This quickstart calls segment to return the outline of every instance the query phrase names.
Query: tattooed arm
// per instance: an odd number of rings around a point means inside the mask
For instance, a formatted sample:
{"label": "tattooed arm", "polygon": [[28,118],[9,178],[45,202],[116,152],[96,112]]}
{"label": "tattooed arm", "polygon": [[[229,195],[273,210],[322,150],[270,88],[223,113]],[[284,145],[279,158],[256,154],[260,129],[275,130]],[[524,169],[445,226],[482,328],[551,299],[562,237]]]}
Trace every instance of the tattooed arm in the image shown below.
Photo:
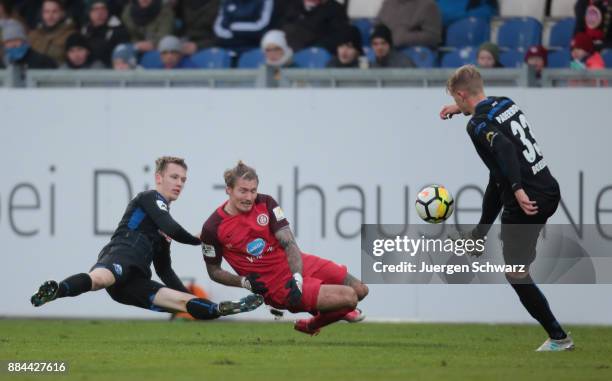
{"label": "tattooed arm", "polygon": [[295,240],[295,238],[289,226],[285,226],[287,227],[282,228],[275,233],[275,235],[279,242],[282,248],[285,250],[290,270],[291,270],[292,274],[302,274],[302,261],[301,252]]}

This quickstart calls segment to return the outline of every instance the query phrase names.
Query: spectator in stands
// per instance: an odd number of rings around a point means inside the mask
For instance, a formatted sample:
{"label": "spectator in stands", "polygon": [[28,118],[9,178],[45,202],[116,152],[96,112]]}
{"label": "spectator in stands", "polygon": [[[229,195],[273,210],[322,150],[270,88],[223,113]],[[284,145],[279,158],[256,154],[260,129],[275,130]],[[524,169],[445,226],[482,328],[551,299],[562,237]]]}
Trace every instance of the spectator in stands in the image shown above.
{"label": "spectator in stands", "polygon": [[64,69],[102,69],[106,67],[101,61],[94,59],[91,53],[91,49],[88,41],[86,37],[76,32],[67,38],[66,42],[65,63],[59,68]]}
{"label": "spectator in stands", "polygon": [[326,65],[327,68],[360,68],[360,57],[364,54],[363,50],[361,34],[357,27],[351,25],[348,26],[340,33],[338,43],[336,50],[336,54]]}
{"label": "spectator in stands", "polygon": [[135,49],[140,53],[154,50],[157,45],[163,36],[172,34],[174,26],[174,13],[170,3],[164,3],[163,0],[131,0],[129,4],[123,9],[122,20],[130,35],[131,40],[134,44]]}
{"label": "spectator in stands", "polygon": [[594,43],[590,36],[587,33],[583,32],[575,35],[572,40],[571,45],[571,51],[572,61],[569,66],[573,69],[582,70],[589,70],[604,69],[605,65],[604,61],[600,53],[595,51]]}
{"label": "spectator in stands", "polygon": [[372,50],[373,50],[375,58],[370,64],[370,68],[408,68],[415,67],[414,62],[407,56],[396,50],[393,46],[393,40],[391,30],[383,24],[379,24],[374,29],[370,37]]}
{"label": "spectator in stands", "polygon": [[179,0],[177,7],[177,17],[183,21],[182,35],[187,41],[183,42],[182,52],[186,55],[192,55],[197,51],[214,46],[216,38],[213,29],[215,20],[218,14],[220,0]]}
{"label": "spectator in stands", "polygon": [[525,55],[525,63],[529,66],[534,67],[536,74],[536,78],[541,78],[542,70],[546,67],[547,63],[547,50],[543,46],[539,45],[537,46],[533,46],[528,49]]}
{"label": "spectator in stands", "polygon": [[23,27],[19,22],[10,19],[3,22],[2,35],[4,51],[3,61],[4,65],[8,66],[12,64],[28,69],[54,69],[58,67],[53,59],[48,56],[37,52],[32,49],[29,44]]}
{"label": "spectator in stands", "polygon": [[286,4],[286,9],[282,23],[282,29],[286,34],[287,40],[292,49],[296,52],[305,48],[313,46],[323,47],[332,54],[335,54],[339,35],[349,22],[345,8],[335,0],[285,0]]}
{"label": "spectator in stands", "polygon": [[445,28],[453,22],[468,17],[477,17],[485,19],[488,21],[498,13],[498,4],[497,0],[436,0],[439,6],[442,14],[443,24]]}
{"label": "spectator in stands", "polygon": [[608,0],[578,0],[575,5],[576,24],[575,29],[575,35],[584,32],[592,39],[596,50],[600,50],[606,48],[612,48],[612,1]]}
{"label": "spectator in stands", "polygon": [[434,0],[385,0],[382,5],[377,17],[377,22],[388,26],[392,33],[395,47],[397,48],[413,46],[425,46],[434,48],[440,44],[442,40],[442,22],[440,10]]}
{"label": "spectator in stands", "polygon": [[270,30],[263,36],[261,43],[261,48],[264,54],[266,65],[277,68],[284,67],[292,67],[293,50],[289,46],[286,40],[286,37],[284,32],[280,30]]}
{"label": "spectator in stands", "polygon": [[163,69],[192,69],[196,67],[189,57],[182,54],[182,43],[178,38],[172,35],[168,35],[163,37],[160,41],[158,47],[163,65]]}
{"label": "spectator in stands", "polygon": [[501,68],[504,66],[500,63],[499,56],[499,47],[495,44],[490,42],[486,42],[480,45],[477,56],[477,66],[481,68]]}
{"label": "spectator in stands", "polygon": [[239,50],[246,50],[258,46],[262,38],[266,31],[275,27],[280,21],[280,14],[281,8],[275,4],[281,4],[283,0],[221,0],[219,11],[214,26],[214,31],[217,38],[216,45],[227,48],[231,48]]}
{"label": "spectator in stands", "polygon": [[111,67],[111,55],[114,48],[121,43],[125,43],[130,41],[130,37],[126,29],[118,17],[109,14],[108,0],[88,0],[86,6],[88,17],[87,23],[82,27],[81,32],[88,40],[90,49],[91,56],[94,61],[100,61],[107,67]]}
{"label": "spectator in stands", "polygon": [[42,21],[36,29],[30,32],[29,39],[32,48],[38,52],[49,56],[59,64],[64,63],[65,53],[65,43],[68,36],[75,32],[75,28],[71,19],[66,18],[63,3],[59,0],[44,0],[42,4]]}
{"label": "spectator in stands", "polygon": [[112,55],[112,68],[115,70],[129,70],[137,68],[137,61],[136,52],[131,44],[119,44],[114,48]]}

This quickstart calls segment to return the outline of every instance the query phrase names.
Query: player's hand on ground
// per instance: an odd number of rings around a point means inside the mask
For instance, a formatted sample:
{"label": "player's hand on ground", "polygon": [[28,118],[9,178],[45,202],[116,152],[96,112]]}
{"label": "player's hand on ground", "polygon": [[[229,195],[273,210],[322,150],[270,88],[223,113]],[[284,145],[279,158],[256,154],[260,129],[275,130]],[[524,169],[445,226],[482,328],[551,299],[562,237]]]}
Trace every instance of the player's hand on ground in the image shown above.
{"label": "player's hand on ground", "polygon": [[451,104],[449,105],[445,105],[440,112],[440,118],[444,120],[450,119],[455,115],[461,113],[460,109],[459,108],[456,104]]}
{"label": "player's hand on ground", "polygon": [[302,284],[295,278],[297,277],[293,277],[286,283],[285,288],[289,289],[289,292],[287,298],[290,306],[297,306],[301,303],[302,295]]}
{"label": "player's hand on ground", "polygon": [[257,280],[261,275],[257,273],[251,273],[244,277],[243,276],[242,283],[242,287],[247,289],[251,291],[256,294],[263,295],[268,292],[268,288],[266,287],[264,282]]}
{"label": "player's hand on ground", "polygon": [[531,201],[526,193],[523,189],[519,189],[515,192],[515,196],[517,200],[519,205],[523,211],[527,215],[535,215],[538,213],[538,209],[536,201]]}

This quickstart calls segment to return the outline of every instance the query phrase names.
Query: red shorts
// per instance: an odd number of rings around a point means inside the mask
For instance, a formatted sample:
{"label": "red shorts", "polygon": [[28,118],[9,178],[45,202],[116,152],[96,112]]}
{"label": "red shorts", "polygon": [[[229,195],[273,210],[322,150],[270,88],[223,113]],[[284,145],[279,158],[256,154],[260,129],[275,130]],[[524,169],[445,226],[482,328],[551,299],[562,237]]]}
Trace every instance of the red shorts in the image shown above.
{"label": "red shorts", "polygon": [[317,309],[317,301],[321,285],[326,284],[332,284],[343,285],[348,272],[346,266],[337,264],[335,262],[312,255],[302,253],[303,273],[302,301],[298,306],[290,307],[287,300],[289,289],[284,287],[291,278],[293,274],[290,274],[282,280],[282,287],[270,291],[265,298],[266,304],[279,309],[286,309],[292,312],[307,312],[316,313]]}

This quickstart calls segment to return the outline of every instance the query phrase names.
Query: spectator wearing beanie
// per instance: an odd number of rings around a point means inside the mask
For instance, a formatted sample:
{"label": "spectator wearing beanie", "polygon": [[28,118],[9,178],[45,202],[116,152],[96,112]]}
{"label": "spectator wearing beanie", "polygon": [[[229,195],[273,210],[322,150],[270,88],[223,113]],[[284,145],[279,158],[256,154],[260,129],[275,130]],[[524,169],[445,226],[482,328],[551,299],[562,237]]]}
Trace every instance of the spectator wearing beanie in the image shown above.
{"label": "spectator wearing beanie", "polygon": [[184,56],[182,52],[182,43],[178,38],[172,35],[168,35],[163,37],[158,44],[158,48],[163,66],[163,69],[192,69],[196,67],[195,65],[188,56]]}
{"label": "spectator wearing beanie", "polygon": [[114,48],[112,55],[112,66],[113,70],[129,70],[137,68],[137,61],[136,52],[131,44],[119,44]]}
{"label": "spectator wearing beanie", "polygon": [[499,49],[497,45],[491,42],[487,42],[480,45],[477,56],[477,66],[481,68],[502,68],[503,66],[499,60]]}
{"label": "spectator wearing beanie", "polygon": [[261,41],[261,49],[265,58],[266,65],[278,68],[283,67],[292,67],[293,50],[288,45],[284,31],[278,30],[269,30],[264,36]]}
{"label": "spectator wearing beanie", "polygon": [[374,29],[371,35],[371,45],[375,58],[370,64],[370,68],[409,68],[416,67],[410,58],[396,50],[393,46],[392,34],[389,28],[383,24],[379,24]]}
{"label": "spectator wearing beanie", "polygon": [[23,26],[15,20],[10,19],[3,22],[2,32],[2,36],[4,52],[3,61],[4,65],[15,65],[23,67],[27,69],[54,69],[58,67],[53,59],[46,55],[38,53],[31,48],[28,42]]}
{"label": "spectator wearing beanie", "polygon": [[359,68],[359,59],[363,54],[362,38],[359,29],[354,26],[350,25],[341,33],[339,38],[335,56],[327,63],[326,67],[331,68]]}
{"label": "spectator wearing beanie", "polygon": [[111,55],[113,50],[118,44],[130,42],[130,37],[126,29],[118,17],[109,13],[109,7],[108,0],[86,0],[85,4],[86,8],[87,20],[85,24],[81,29],[81,34],[88,38],[92,59],[102,61],[106,67],[111,67]]}
{"label": "spectator wearing beanie", "polygon": [[539,45],[530,47],[527,51],[524,59],[526,64],[534,68],[536,73],[536,77],[540,79],[542,71],[547,65],[547,50],[543,46]]}
{"label": "spectator wearing beanie", "polygon": [[41,15],[42,21],[36,29],[30,32],[29,38],[32,48],[38,52],[49,56],[59,64],[64,63],[65,53],[65,46],[66,40],[75,30],[73,23],[71,19],[66,18],[64,4],[59,0],[43,0]]}
{"label": "spectator wearing beanie", "polygon": [[584,70],[590,70],[603,69],[606,67],[603,59],[599,52],[595,52],[595,49],[593,41],[589,35],[583,32],[575,35],[571,43],[571,51],[572,61],[569,66],[573,69]]}
{"label": "spectator wearing beanie", "polygon": [[68,37],[66,41],[65,62],[60,68],[63,69],[102,69],[106,67],[102,62],[94,59],[91,54],[89,43],[86,37],[78,33],[74,33]]}
{"label": "spectator wearing beanie", "polygon": [[437,4],[434,0],[385,0],[382,5],[377,17],[377,22],[388,26],[392,33],[395,46],[397,48],[416,46],[425,46],[433,48],[437,47],[442,41],[442,16]]}

